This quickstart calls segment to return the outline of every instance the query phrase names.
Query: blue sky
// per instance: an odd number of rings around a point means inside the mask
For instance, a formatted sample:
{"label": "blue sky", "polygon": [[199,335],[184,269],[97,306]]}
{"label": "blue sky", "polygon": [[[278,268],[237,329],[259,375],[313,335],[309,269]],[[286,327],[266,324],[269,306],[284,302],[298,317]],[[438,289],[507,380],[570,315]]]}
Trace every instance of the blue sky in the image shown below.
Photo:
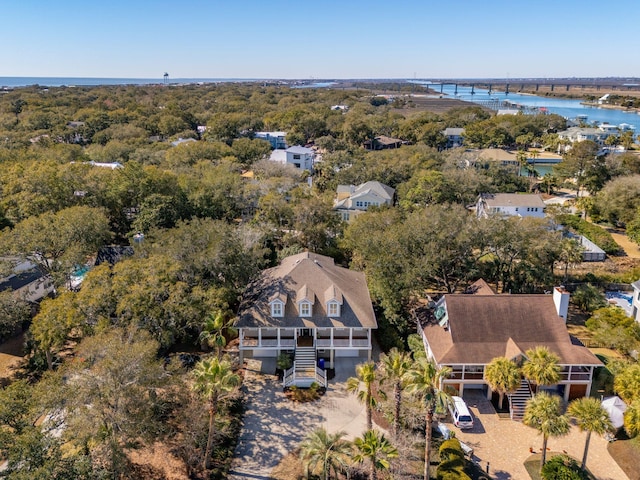
{"label": "blue sky", "polygon": [[484,0],[428,0],[364,1],[204,0],[177,1],[119,0],[5,0],[0,2],[3,20],[0,32],[0,76],[34,76],[160,78],[165,71],[173,78],[433,78],[490,77],[640,76],[640,38],[638,26],[640,7],[638,0],[620,0],[607,4],[593,0]]}

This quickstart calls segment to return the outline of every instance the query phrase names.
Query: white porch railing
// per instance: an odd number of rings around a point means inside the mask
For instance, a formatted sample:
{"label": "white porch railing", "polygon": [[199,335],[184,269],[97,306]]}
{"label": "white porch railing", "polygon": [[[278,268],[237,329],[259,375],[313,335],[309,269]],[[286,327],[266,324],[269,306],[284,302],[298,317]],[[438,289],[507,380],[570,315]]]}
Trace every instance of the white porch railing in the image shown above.
{"label": "white porch railing", "polygon": [[312,383],[316,383],[322,387],[326,388],[327,384],[327,376],[326,372],[315,365],[313,373],[308,369],[297,369],[295,363],[294,366],[285,371],[283,379],[283,387],[286,388],[291,386],[306,387],[310,387]]}
{"label": "white porch railing", "polygon": [[[274,337],[253,337],[245,336],[240,338],[240,348],[250,347],[251,348],[269,348],[285,350],[291,350],[296,347],[296,343],[294,339],[288,338],[279,340]],[[367,349],[371,348],[371,342],[369,338],[334,338],[333,340],[329,338],[317,338],[315,345],[319,348],[323,349],[338,348],[354,348]]]}

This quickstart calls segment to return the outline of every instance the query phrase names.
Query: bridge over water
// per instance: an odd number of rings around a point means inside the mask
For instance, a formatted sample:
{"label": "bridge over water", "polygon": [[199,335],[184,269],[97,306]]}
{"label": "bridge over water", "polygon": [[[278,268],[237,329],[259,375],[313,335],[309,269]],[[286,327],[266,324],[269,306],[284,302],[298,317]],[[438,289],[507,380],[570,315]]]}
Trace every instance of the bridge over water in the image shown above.
{"label": "bridge over water", "polygon": [[486,89],[490,93],[495,90],[507,93],[523,91],[546,92],[568,92],[572,91],[578,93],[582,91],[613,91],[623,95],[627,92],[640,92],[640,79],[633,79],[629,82],[620,80],[616,81],[611,79],[480,79],[466,80],[434,79],[430,80],[421,80],[420,83],[428,84],[434,90],[443,92],[444,86],[452,86],[456,95],[458,86],[471,87],[471,95],[475,93],[476,88]]}

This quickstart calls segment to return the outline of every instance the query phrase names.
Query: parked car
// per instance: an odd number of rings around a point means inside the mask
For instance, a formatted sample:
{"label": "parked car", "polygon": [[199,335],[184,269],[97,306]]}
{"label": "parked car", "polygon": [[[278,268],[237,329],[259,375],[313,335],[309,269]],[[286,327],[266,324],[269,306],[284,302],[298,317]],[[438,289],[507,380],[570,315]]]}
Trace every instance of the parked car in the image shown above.
{"label": "parked car", "polygon": [[[445,440],[452,438],[454,436],[448,427],[444,424],[439,422],[437,426],[438,431],[440,432]],[[460,445],[465,455],[471,460],[474,452],[472,447],[461,441],[460,440]]]}
{"label": "parked car", "polygon": [[462,398],[457,396],[451,396],[452,400],[449,405],[449,410],[451,414],[453,424],[457,427],[463,429],[468,429],[473,428],[473,418],[466,404]]}

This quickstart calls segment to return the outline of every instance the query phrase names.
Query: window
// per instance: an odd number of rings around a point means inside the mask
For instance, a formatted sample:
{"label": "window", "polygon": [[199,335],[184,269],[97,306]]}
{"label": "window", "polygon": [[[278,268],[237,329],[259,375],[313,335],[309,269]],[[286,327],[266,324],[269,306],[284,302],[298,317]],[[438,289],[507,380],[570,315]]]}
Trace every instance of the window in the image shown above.
{"label": "window", "polygon": [[301,159],[301,155],[299,154],[294,154],[293,156],[294,160],[299,160]]}
{"label": "window", "polygon": [[282,317],[283,315],[283,305],[281,302],[277,301],[271,304],[271,313],[273,317]]}
{"label": "window", "polygon": [[362,207],[364,206],[362,201],[356,201],[356,207]]}
{"label": "window", "polygon": [[294,163],[294,166],[299,169],[301,168],[301,164],[299,162],[295,162],[297,163]]}
{"label": "window", "polygon": [[310,317],[311,315],[311,304],[308,302],[302,302],[299,304],[300,316],[303,317]]}
{"label": "window", "polygon": [[328,316],[331,317],[336,317],[340,316],[340,305],[336,302],[333,301],[328,303]]}

